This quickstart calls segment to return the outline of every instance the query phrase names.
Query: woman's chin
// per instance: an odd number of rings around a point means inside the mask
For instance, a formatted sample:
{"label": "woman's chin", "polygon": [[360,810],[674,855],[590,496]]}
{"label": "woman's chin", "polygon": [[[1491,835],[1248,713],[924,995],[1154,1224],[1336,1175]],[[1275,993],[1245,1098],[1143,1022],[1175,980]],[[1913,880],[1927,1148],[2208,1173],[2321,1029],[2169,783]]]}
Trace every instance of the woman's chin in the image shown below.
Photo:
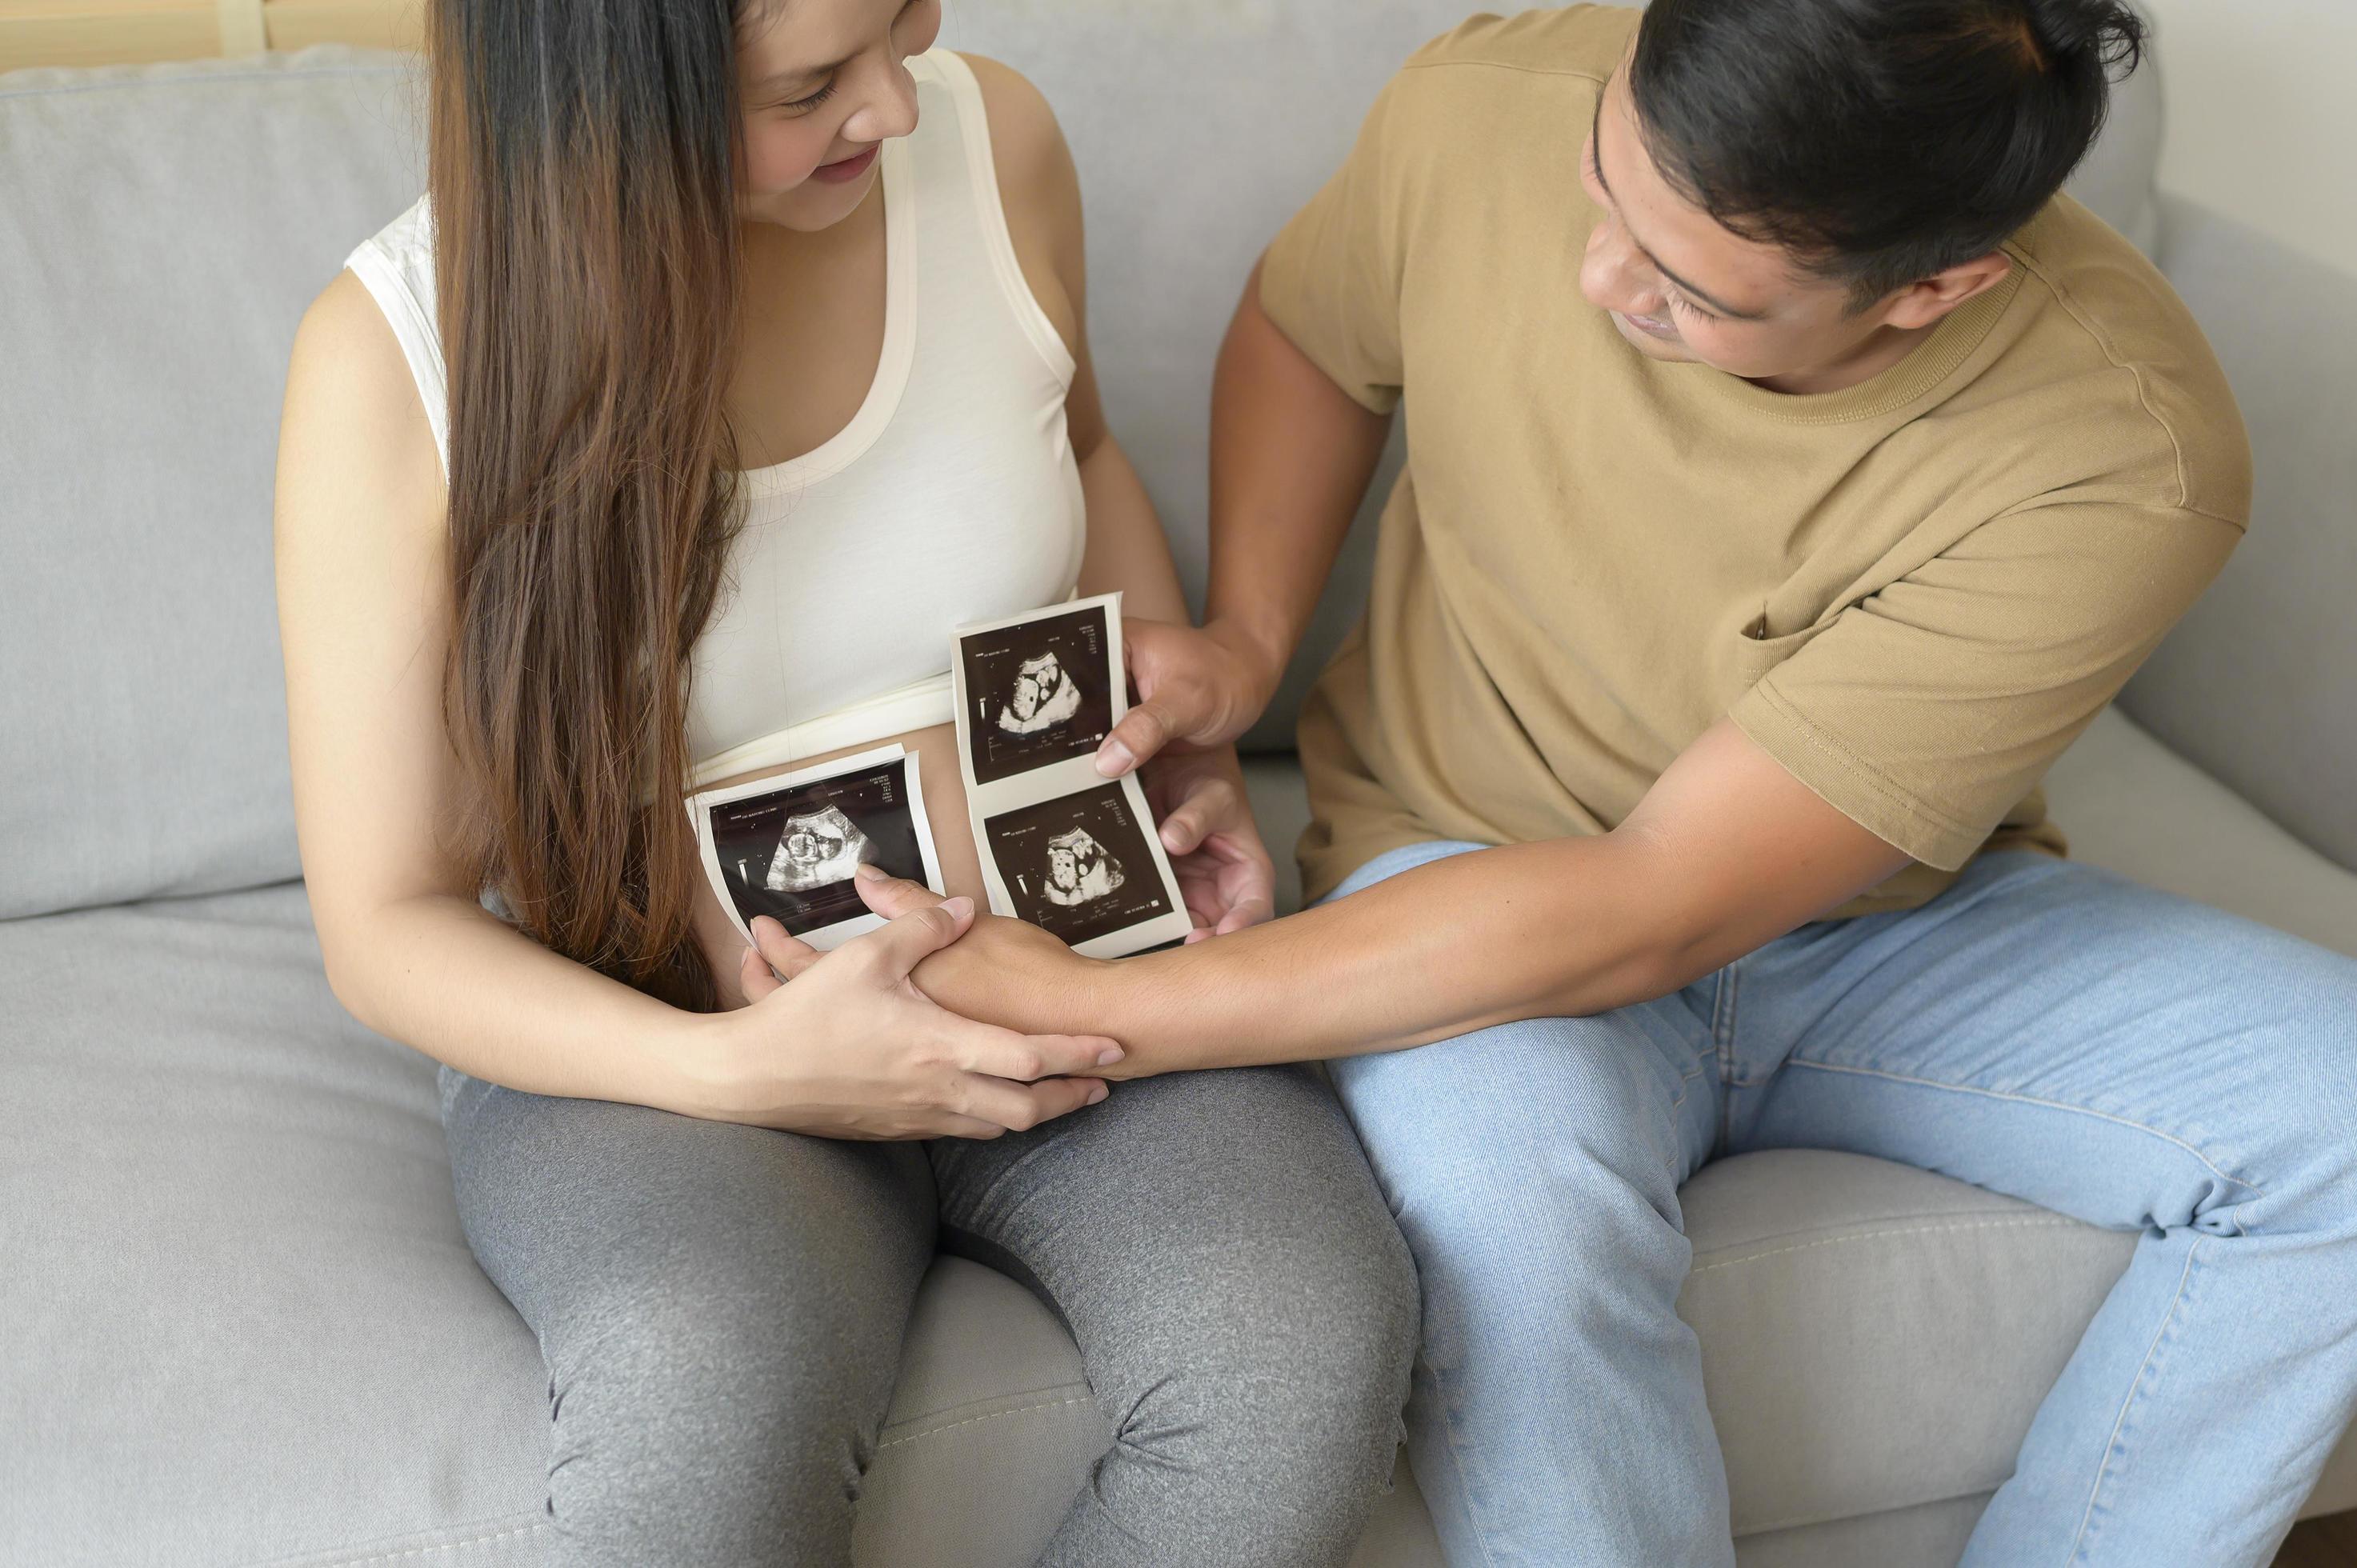
{"label": "woman's chin", "polygon": [[765,222],[791,231],[808,233],[821,231],[839,224],[860,208],[879,178],[880,159],[858,179],[839,185],[811,179],[782,191],[740,199],[740,213],[748,221]]}

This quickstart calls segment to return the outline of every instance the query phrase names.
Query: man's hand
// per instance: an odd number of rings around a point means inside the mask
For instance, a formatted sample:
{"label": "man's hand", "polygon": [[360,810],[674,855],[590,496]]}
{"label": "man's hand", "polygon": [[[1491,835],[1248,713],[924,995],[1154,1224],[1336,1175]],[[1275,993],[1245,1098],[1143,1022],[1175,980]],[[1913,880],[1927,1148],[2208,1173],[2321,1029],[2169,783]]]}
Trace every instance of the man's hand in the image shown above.
{"label": "man's hand", "polygon": [[1142,779],[1194,928],[1185,940],[1190,943],[1237,930],[1274,917],[1275,874],[1272,859],[1257,828],[1233,746],[1224,745],[1207,750],[1169,750],[1146,766]]}
{"label": "man's hand", "polygon": [[1219,621],[1203,629],[1143,619],[1127,619],[1124,627],[1125,662],[1139,699],[1098,748],[1097,771],[1108,778],[1120,777],[1167,749],[1179,751],[1229,746],[1262,715],[1282,673],[1283,661],[1240,631]]}
{"label": "man's hand", "polygon": [[[1027,1033],[1015,1020],[1103,1015],[1112,963],[1078,955],[1061,940],[1038,927],[1017,919],[977,913],[959,940],[928,955],[909,974],[916,989],[939,1006],[976,1023]],[[857,894],[871,911],[890,920],[944,903],[942,897],[913,881],[876,875],[877,868],[863,865],[856,881]],[[1120,1078],[1116,1063],[1103,1063],[1092,1074],[1101,1078]]]}

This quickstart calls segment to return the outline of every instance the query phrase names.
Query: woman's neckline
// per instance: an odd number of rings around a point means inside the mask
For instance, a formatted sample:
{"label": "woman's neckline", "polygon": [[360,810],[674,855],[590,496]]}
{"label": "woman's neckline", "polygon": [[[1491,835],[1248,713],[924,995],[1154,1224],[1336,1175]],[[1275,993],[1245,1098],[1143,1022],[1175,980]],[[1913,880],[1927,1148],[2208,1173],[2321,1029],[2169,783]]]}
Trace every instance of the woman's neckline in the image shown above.
{"label": "woman's neckline", "polygon": [[915,341],[913,288],[916,189],[909,170],[909,136],[883,141],[879,154],[879,177],[884,208],[886,293],[884,334],[875,375],[857,410],[839,431],[810,451],[771,465],[739,471],[739,479],[748,492],[756,495],[804,486],[844,470],[870,448],[897,412],[908,381]]}

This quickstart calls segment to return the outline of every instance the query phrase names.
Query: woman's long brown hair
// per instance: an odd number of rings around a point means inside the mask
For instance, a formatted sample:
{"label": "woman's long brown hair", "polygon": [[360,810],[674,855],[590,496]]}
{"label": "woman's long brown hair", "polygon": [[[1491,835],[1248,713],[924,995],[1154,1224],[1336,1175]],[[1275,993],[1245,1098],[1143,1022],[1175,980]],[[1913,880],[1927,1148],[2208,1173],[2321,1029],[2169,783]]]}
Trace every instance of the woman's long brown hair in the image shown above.
{"label": "woman's long brown hair", "polygon": [[716,1006],[715,980],[692,934],[698,855],[679,797],[687,779],[688,654],[713,610],[731,536],[742,521],[723,398],[736,332],[740,267],[734,193],[738,144],[733,0],[438,0],[430,9],[429,195],[448,399],[447,525],[455,600],[443,707],[469,798],[455,851],[482,887],[496,889],[520,929],[554,950],[685,1009]]}

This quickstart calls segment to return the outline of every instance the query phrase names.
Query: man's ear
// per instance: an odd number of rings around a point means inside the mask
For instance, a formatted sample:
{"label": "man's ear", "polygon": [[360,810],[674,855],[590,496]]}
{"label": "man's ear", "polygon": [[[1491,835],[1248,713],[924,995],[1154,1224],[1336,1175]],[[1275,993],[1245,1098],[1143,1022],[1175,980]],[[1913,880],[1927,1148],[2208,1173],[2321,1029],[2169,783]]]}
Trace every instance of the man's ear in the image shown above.
{"label": "man's ear", "polygon": [[1884,323],[1906,330],[1932,326],[1958,306],[2000,283],[2012,268],[2011,261],[2002,251],[1993,252],[1949,268],[1895,292],[1882,306]]}

